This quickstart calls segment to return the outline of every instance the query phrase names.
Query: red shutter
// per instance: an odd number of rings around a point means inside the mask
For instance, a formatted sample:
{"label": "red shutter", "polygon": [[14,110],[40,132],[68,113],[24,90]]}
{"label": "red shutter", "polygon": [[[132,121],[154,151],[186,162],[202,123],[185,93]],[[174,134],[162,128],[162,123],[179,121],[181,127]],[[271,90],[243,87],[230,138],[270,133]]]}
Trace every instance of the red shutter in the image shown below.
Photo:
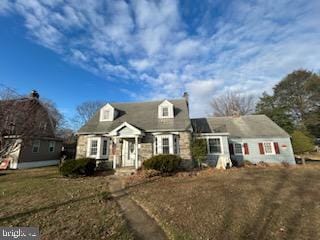
{"label": "red shutter", "polygon": [[259,143],[259,146],[260,154],[264,155],[264,151],[263,144],[261,143]]}
{"label": "red shutter", "polygon": [[278,142],[274,142],[274,146],[275,152],[276,154],[280,154],[280,151]]}
{"label": "red shutter", "polygon": [[229,151],[231,155],[234,155],[234,151],[233,144],[229,144]]}
{"label": "red shutter", "polygon": [[248,144],[246,143],[243,144],[244,150],[244,154],[247,155],[249,154],[249,151]]}

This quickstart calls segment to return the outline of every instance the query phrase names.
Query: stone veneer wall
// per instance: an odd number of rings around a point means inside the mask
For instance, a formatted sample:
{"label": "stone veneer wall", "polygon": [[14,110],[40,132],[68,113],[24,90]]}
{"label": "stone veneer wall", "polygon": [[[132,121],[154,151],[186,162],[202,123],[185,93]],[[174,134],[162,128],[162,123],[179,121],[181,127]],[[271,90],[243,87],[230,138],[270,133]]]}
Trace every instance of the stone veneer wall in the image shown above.
{"label": "stone veneer wall", "polygon": [[189,132],[181,132],[179,133],[180,137],[179,140],[180,152],[180,156],[183,160],[181,164],[181,167],[185,169],[189,169],[192,168],[193,164],[192,160],[191,151],[190,146],[191,148],[191,133]]}
{"label": "stone veneer wall", "polygon": [[140,143],[139,155],[141,156],[141,160],[139,161],[143,161],[148,159],[152,157],[153,155],[153,147],[152,143]]}
{"label": "stone veneer wall", "polygon": [[76,155],[76,159],[82,158],[86,157],[87,147],[87,140],[88,136],[86,135],[79,135],[78,138],[77,142]]}
{"label": "stone veneer wall", "polygon": [[179,141],[180,151],[180,155],[182,159],[190,160],[192,159],[191,154],[191,148],[190,150],[191,144],[191,133],[189,132],[180,132],[179,134],[180,136]]}

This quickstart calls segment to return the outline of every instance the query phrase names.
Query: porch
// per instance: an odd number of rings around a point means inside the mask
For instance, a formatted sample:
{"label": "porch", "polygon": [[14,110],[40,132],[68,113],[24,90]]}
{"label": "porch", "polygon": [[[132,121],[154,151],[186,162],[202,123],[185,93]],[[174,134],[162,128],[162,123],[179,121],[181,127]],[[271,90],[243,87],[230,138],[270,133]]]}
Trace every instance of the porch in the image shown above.
{"label": "porch", "polygon": [[144,135],[144,133],[140,130],[126,122],[125,122],[111,132],[110,133],[110,137],[112,137],[113,142],[111,160],[113,165],[113,169],[121,168],[125,168],[130,169],[130,168],[137,169],[141,166],[143,160],[139,153],[139,147],[141,140]]}

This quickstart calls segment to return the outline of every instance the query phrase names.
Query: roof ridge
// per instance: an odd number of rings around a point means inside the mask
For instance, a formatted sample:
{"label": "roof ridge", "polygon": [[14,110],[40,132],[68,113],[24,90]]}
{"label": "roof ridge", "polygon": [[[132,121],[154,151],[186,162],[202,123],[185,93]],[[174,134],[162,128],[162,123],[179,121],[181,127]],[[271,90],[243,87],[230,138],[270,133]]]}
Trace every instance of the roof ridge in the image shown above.
{"label": "roof ridge", "polygon": [[145,103],[149,103],[162,102],[166,100],[170,102],[171,101],[180,101],[182,100],[187,101],[183,98],[177,98],[173,99],[168,99],[152,100],[145,101],[129,102],[109,102],[105,103],[107,104],[109,103],[110,105],[115,104],[134,104]]}

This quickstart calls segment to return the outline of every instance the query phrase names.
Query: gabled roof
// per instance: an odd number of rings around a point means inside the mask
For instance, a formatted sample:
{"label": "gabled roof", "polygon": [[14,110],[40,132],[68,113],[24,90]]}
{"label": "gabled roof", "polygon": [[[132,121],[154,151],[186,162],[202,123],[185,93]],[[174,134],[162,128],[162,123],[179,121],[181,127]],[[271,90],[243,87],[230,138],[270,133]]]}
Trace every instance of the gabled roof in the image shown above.
{"label": "gabled roof", "polygon": [[[55,131],[55,123],[53,118],[47,108],[37,98],[25,97],[15,99],[7,100],[0,100],[0,131],[5,131],[7,135],[30,135],[55,138],[54,129]],[[9,122],[15,126],[14,133],[10,133],[5,129],[4,129]],[[48,125],[45,130],[41,130],[39,127],[40,122]]]}
{"label": "gabled roof", "polygon": [[158,105],[164,101],[137,102],[131,103],[110,103],[117,110],[117,115],[114,121],[106,122],[100,122],[99,120],[100,108],[96,113],[92,119],[88,121],[88,123],[81,127],[78,132],[79,134],[94,133],[108,133],[119,126],[123,123],[126,122],[144,131],[163,131],[167,130],[176,131],[189,130],[191,127],[191,122],[189,118],[187,103],[185,99],[178,99],[174,100],[169,100],[174,106],[174,118],[170,119],[158,119]]}
{"label": "gabled roof", "polygon": [[228,132],[230,135],[230,137],[254,138],[267,137],[289,137],[289,134],[287,133],[268,117],[264,115],[246,115],[248,116],[234,117],[217,117],[203,118],[191,119],[193,128],[195,132],[206,133],[219,133]]}

